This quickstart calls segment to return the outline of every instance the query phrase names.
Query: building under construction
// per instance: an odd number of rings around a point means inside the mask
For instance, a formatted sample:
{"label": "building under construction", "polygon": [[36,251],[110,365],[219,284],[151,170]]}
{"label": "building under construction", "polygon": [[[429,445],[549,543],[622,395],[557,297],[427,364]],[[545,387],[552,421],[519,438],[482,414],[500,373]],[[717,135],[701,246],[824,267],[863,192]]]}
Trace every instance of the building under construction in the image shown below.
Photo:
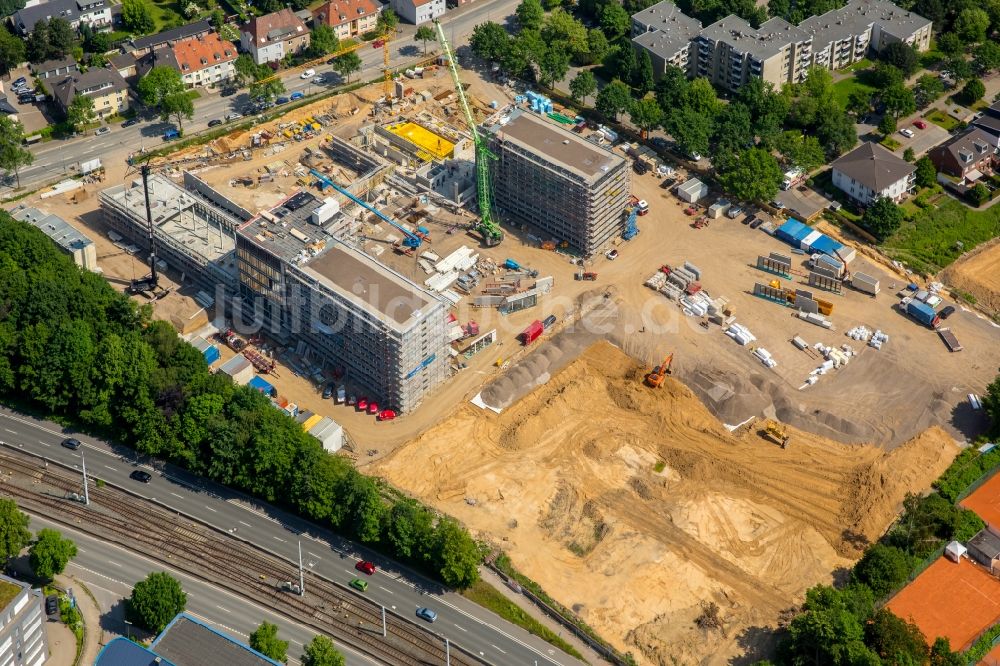
{"label": "building under construction", "polygon": [[628,166],[624,158],[524,109],[516,109],[498,117],[494,123],[485,127],[490,136],[490,147],[498,158],[493,164],[494,201],[501,214],[512,221],[525,222],[536,227],[550,239],[565,242],[587,255],[593,255],[623,232],[630,185]]}
{"label": "building under construction", "polygon": [[362,252],[351,247],[326,232],[338,222],[324,213],[330,205],[307,192],[298,192],[238,229],[237,244],[241,296],[246,310],[243,319],[255,318],[264,325],[264,332],[284,344],[298,345],[312,360],[341,372],[348,383],[365,387],[379,404],[400,411],[411,411],[423,397],[447,377],[449,358],[446,326],[447,302]]}

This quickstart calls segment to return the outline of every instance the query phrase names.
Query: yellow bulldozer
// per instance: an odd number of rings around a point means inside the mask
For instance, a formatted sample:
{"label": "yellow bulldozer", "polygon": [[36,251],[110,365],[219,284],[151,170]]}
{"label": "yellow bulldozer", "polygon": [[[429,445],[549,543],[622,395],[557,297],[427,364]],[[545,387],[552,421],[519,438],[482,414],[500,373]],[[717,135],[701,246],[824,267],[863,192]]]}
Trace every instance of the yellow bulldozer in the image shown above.
{"label": "yellow bulldozer", "polygon": [[772,419],[769,419],[764,422],[764,427],[763,431],[766,437],[770,438],[776,443],[780,445],[782,449],[786,449],[790,438],[784,425]]}

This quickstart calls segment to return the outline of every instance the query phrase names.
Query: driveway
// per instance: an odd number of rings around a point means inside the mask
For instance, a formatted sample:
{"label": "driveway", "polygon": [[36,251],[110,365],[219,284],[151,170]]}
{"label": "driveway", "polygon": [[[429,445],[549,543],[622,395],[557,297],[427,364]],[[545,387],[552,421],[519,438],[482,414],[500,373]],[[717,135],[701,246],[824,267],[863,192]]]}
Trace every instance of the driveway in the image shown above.
{"label": "driveway", "polygon": [[900,129],[907,128],[914,132],[913,138],[908,138],[897,132],[892,135],[893,139],[899,142],[901,146],[896,152],[901,155],[908,147],[913,149],[916,156],[921,156],[937,145],[947,140],[951,136],[948,132],[939,126],[927,120],[927,125],[925,129],[920,129],[910,121],[907,125],[900,125]]}

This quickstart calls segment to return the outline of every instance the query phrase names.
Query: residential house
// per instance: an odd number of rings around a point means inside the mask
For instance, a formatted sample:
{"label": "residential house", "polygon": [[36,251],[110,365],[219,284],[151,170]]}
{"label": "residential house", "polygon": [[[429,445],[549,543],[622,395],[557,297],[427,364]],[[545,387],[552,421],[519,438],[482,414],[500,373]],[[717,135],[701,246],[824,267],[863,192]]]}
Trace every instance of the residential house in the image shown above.
{"label": "residential house", "polygon": [[446,4],[445,0],[390,0],[390,6],[401,19],[410,23],[417,25],[431,21],[436,18],[442,16],[446,11]]}
{"label": "residential house", "polygon": [[1000,100],[978,114],[971,124],[976,127],[986,132],[996,139],[1000,139]]}
{"label": "residential house", "polygon": [[777,87],[802,80],[813,65],[835,70],[859,61],[871,52],[877,53],[893,42],[905,42],[921,52],[929,48],[932,25],[931,21],[884,0],[852,0],[844,7],[805,20],[797,27],[776,16],[755,29],[739,16],[730,15],[703,29],[696,20],[685,15],[669,0],[664,0],[632,16],[633,48],[649,53],[654,65],[654,74],[661,75],[667,64],[681,67],[691,77],[705,77],[718,87],[734,91],[752,78],[761,78]]}
{"label": "residential house", "polygon": [[223,40],[215,31],[201,36],[174,43],[171,50],[184,84],[189,87],[196,87],[221,83],[232,79],[235,74],[234,63],[237,57],[236,47],[230,42]]}
{"label": "residential house", "polygon": [[314,26],[326,25],[332,28],[338,39],[343,39],[359,36],[376,28],[378,14],[383,6],[375,0],[329,0],[312,11]]}
{"label": "residential house", "polygon": [[131,53],[119,53],[113,55],[108,58],[109,64],[115,70],[127,81],[132,79],[138,74],[137,58]]}
{"label": "residential house", "polygon": [[866,206],[878,198],[888,198],[898,203],[912,189],[915,178],[915,166],[905,161],[880,145],[872,142],[866,142],[857,148],[839,158],[831,164],[832,183],[861,205]]}
{"label": "residential house", "polygon": [[285,8],[280,11],[254,18],[241,28],[241,49],[250,53],[255,63],[260,64],[279,61],[289,54],[297,54],[306,50],[310,43],[310,33],[305,24],[291,9]]}
{"label": "residential house", "polygon": [[154,50],[169,46],[171,43],[205,35],[213,31],[213,25],[207,20],[202,20],[132,40],[128,47],[129,51],[138,58],[144,55],[151,54]]}
{"label": "residential house", "polygon": [[105,0],[50,0],[40,4],[29,6],[19,10],[12,15],[11,20],[15,30],[23,36],[30,34],[38,21],[45,19],[62,18],[68,21],[73,29],[78,29],[81,24],[86,24],[97,30],[110,30],[113,22],[111,5]]}
{"label": "residential house", "polygon": [[43,79],[47,79],[66,75],[70,73],[79,71],[78,63],[71,57],[69,56],[65,58],[56,60],[48,60],[41,63],[31,66],[31,72],[36,78]]}
{"label": "residential house", "polygon": [[65,113],[74,99],[78,94],[92,98],[97,115],[102,118],[129,110],[128,85],[115,69],[107,68],[91,68],[84,73],[74,72],[59,79],[54,79],[51,85],[53,97]]}
{"label": "residential house", "polygon": [[992,172],[997,153],[998,138],[977,127],[970,127],[964,132],[933,148],[928,154],[938,171],[953,177],[962,179],[971,183],[981,178],[984,174]]}

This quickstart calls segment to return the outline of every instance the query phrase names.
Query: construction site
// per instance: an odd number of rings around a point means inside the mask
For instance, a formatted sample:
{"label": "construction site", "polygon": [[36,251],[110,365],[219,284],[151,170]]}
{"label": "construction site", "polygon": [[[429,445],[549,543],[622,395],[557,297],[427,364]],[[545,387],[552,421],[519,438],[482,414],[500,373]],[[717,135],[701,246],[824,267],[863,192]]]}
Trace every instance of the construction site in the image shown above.
{"label": "construction site", "polygon": [[[890,524],[907,492],[921,492],[987,424],[968,396],[981,393],[1000,367],[999,327],[986,315],[960,305],[939,282],[923,283],[824,221],[805,225],[773,211],[741,209],[666,157],[588,121],[532,91],[449,68],[448,47],[441,62],[382,84],[330,97],[172,155],[109,166],[101,181],[23,201],[71,224],[94,242],[99,270],[203,351],[213,370],[262,391],[305,427],[337,433],[323,445],[462,521],[612,643],[648,664],[718,662],[769,647],[755,628],[774,627],[812,584],[828,582]],[[710,603],[720,607],[721,625],[706,629],[696,622]],[[943,323],[948,302],[957,310]]]}

